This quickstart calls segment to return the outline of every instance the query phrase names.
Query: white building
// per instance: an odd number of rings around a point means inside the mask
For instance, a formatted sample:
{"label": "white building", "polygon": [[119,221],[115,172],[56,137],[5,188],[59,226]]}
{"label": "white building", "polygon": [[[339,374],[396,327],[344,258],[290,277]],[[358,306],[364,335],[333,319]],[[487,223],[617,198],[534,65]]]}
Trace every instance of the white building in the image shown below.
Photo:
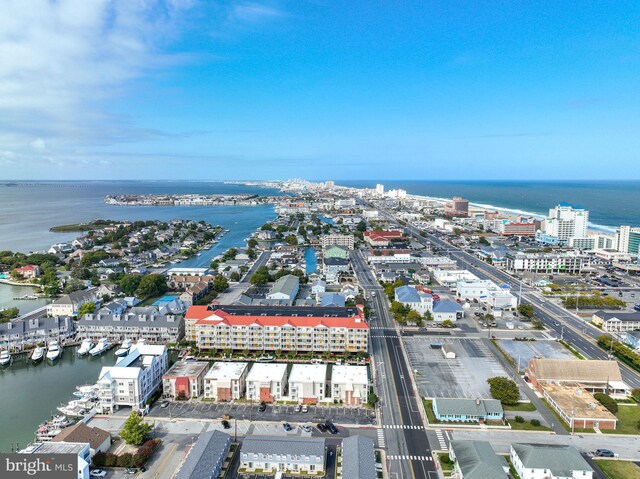
{"label": "white building", "polygon": [[434,279],[440,284],[454,289],[459,281],[476,281],[480,279],[477,276],[470,272],[466,270],[435,269],[432,274]]}
{"label": "white building", "polygon": [[288,389],[289,396],[291,400],[307,404],[315,404],[325,399],[325,385],[327,381],[327,364],[294,364],[291,371],[288,381],[289,388]]}
{"label": "white building", "polygon": [[586,461],[573,446],[545,444],[512,444],[510,452],[511,461],[516,471],[521,479],[593,479],[593,470]]}
{"label": "white building", "polygon": [[508,286],[502,287],[496,285],[493,281],[487,280],[477,280],[475,281],[459,281],[456,286],[456,295],[462,299],[475,299],[494,308],[506,309],[518,307],[518,298],[512,294]]}
{"label": "white building", "polygon": [[51,303],[47,305],[47,316],[74,316],[78,314],[78,310],[83,304],[96,301],[98,299],[96,296],[97,288],[91,288],[89,289],[76,291],[63,296]]}
{"label": "white building", "polygon": [[248,362],[215,362],[205,376],[204,381],[204,398],[220,401],[227,401],[240,399],[244,396],[246,388],[246,380],[248,372]]}
{"label": "white building", "polygon": [[381,196],[385,195],[384,194],[384,189],[385,189],[383,184],[376,184],[375,191],[376,195]]}
{"label": "white building", "polygon": [[321,238],[321,245],[323,249],[329,246],[334,245],[340,246],[352,250],[354,249],[354,235],[349,235],[332,234],[328,235],[323,235]]}
{"label": "white building", "polygon": [[278,471],[282,473],[289,471],[296,475],[324,476],[326,457],[325,438],[300,437],[252,436],[246,436],[242,443],[240,451],[240,467],[248,473],[256,472],[271,475]]}
{"label": "white building", "polygon": [[565,273],[570,274],[582,272],[583,269],[591,266],[591,257],[574,251],[558,253],[527,253],[521,252],[511,253],[507,253],[506,262],[506,269],[513,272],[533,272],[551,274]]}
{"label": "white building", "polygon": [[285,395],[285,390],[287,383],[287,364],[281,363],[254,363],[246,378],[246,393],[247,399],[257,401],[272,402],[281,400]]}
{"label": "white building", "polygon": [[[45,442],[32,444],[24,449],[19,451],[20,454],[34,454],[44,459],[32,459],[38,466],[37,474],[29,477],[38,477],[47,476],[48,469],[41,469],[46,467],[45,458],[50,462],[47,467],[64,467],[69,465],[64,460],[50,455],[65,454],[73,454],[77,455],[77,462],[75,466],[77,473],[77,479],[90,479],[89,468],[91,461],[90,443]],[[52,470],[50,476],[61,477]],[[61,469],[62,477],[70,477],[69,475],[65,476],[63,472],[67,469]],[[22,475],[18,473],[19,477],[27,477]],[[8,473],[7,478],[13,475]]]}
{"label": "white building", "polygon": [[193,268],[183,267],[177,268],[171,268],[167,270],[166,275],[169,276],[203,276],[208,274],[210,268]]}
{"label": "white building", "polygon": [[544,223],[544,232],[548,235],[555,237],[562,242],[568,242],[570,238],[586,238],[589,218],[589,211],[584,209],[583,207],[563,202],[554,207],[549,210],[549,214]]}
{"label": "white building", "polygon": [[104,412],[112,412],[124,406],[130,407],[136,410],[144,409],[146,401],[162,383],[162,377],[168,367],[168,359],[167,348],[163,345],[155,345],[137,344],[132,347],[128,355],[118,360],[115,366],[103,367],[100,373],[98,381],[99,393],[99,402],[98,409]]}
{"label": "white building", "polygon": [[340,402],[346,405],[359,405],[367,402],[369,387],[369,382],[367,368],[366,366],[345,365],[335,365],[332,367],[331,380],[331,396],[335,402]]}
{"label": "white building", "polygon": [[405,285],[406,286],[401,286],[395,289],[395,301],[399,302],[423,315],[428,312],[433,312],[433,296],[427,293],[420,287]]}

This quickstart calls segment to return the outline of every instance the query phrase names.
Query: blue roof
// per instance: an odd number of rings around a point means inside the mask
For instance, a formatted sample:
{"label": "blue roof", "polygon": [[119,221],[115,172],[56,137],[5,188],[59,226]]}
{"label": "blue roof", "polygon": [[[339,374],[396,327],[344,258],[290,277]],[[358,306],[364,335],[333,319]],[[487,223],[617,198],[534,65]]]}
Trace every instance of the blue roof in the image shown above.
{"label": "blue roof", "polygon": [[405,285],[407,286],[401,286],[395,289],[395,294],[396,298],[399,302],[406,303],[420,303],[421,301],[420,296],[418,292],[415,288]]}
{"label": "blue roof", "polygon": [[325,293],[322,297],[321,301],[320,306],[330,306],[345,307],[345,297],[337,293]]}
{"label": "blue roof", "polygon": [[462,312],[463,308],[457,303],[453,301],[448,300],[435,301],[433,308],[434,312],[443,313],[447,313]]}

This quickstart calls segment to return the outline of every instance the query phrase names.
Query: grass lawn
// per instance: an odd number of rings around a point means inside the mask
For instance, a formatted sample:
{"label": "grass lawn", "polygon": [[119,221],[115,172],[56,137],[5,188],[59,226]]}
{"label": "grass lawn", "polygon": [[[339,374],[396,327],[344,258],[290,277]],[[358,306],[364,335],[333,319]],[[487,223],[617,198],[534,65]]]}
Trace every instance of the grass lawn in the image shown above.
{"label": "grass lawn", "polygon": [[440,422],[435,417],[432,407],[432,401],[428,400],[423,400],[423,404],[427,415],[427,418],[430,424],[436,424]]}
{"label": "grass lawn", "polygon": [[625,479],[640,478],[640,467],[630,461],[608,460],[596,460],[594,461],[597,465],[609,479]]}
{"label": "grass lawn", "polygon": [[605,433],[616,434],[640,434],[640,428],[637,427],[640,420],[640,406],[628,406],[623,404],[619,404],[618,411],[616,414],[618,421],[616,430],[601,430]]}
{"label": "grass lawn", "polygon": [[538,431],[551,431],[551,428],[541,424],[540,426],[534,426],[529,422],[518,423],[514,420],[508,420],[509,424],[511,425],[511,429],[514,430]]}
{"label": "grass lawn", "polygon": [[536,410],[535,406],[531,403],[521,402],[514,405],[503,405],[503,409],[506,411],[524,411],[531,412]]}
{"label": "grass lawn", "polygon": [[448,453],[442,453],[438,454],[438,459],[440,463],[441,467],[442,472],[448,472],[453,471],[454,465],[452,461],[450,460],[449,455]]}

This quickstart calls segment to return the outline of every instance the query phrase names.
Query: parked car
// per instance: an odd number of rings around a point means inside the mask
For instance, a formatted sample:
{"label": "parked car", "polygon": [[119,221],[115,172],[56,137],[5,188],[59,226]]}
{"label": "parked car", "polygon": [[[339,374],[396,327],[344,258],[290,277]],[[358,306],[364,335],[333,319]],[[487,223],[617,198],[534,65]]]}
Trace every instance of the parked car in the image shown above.
{"label": "parked car", "polygon": [[95,477],[102,478],[106,476],[106,471],[101,469],[94,469],[90,471],[90,475],[91,477]]}
{"label": "parked car", "polygon": [[230,429],[231,427],[230,422],[226,420],[222,420],[222,424],[225,430],[226,429]]}
{"label": "parked car", "polygon": [[136,474],[138,472],[136,468],[127,468],[124,470],[124,474]]}
{"label": "parked car", "polygon": [[303,431],[307,432],[311,432],[312,430],[312,428],[310,426],[306,425],[301,425],[300,427]]}
{"label": "parked car", "polygon": [[326,427],[328,431],[332,434],[338,434],[339,431],[338,430],[334,424],[330,421],[326,421],[325,424]]}
{"label": "parked car", "polygon": [[303,405],[301,410],[303,413],[307,413],[308,411],[308,407],[307,405]]}
{"label": "parked car", "polygon": [[327,430],[327,428],[324,423],[318,423],[316,427],[322,433],[326,432]]}
{"label": "parked car", "polygon": [[595,451],[595,455],[599,457],[608,457],[612,458],[616,456],[615,455],[613,451],[606,449],[598,449]]}
{"label": "parked car", "polygon": [[265,402],[261,402],[259,408],[259,412],[263,412],[266,411],[267,406]]}
{"label": "parked car", "polygon": [[283,423],[283,429],[286,431],[290,431],[292,430],[292,426],[288,423]]}
{"label": "parked car", "polygon": [[171,403],[167,400],[166,400],[162,402],[160,406],[162,408],[167,408],[170,404]]}
{"label": "parked car", "polygon": [[294,409],[294,412],[299,413],[301,410],[301,405],[297,404]]}

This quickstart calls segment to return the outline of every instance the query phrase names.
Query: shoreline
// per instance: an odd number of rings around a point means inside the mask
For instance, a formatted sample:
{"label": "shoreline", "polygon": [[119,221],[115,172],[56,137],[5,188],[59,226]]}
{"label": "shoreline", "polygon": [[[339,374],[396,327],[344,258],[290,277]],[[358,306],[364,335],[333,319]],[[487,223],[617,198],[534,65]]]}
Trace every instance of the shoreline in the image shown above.
{"label": "shoreline", "polygon": [[14,286],[31,287],[41,289],[41,286],[36,284],[15,282],[11,280],[0,278],[0,283],[9,285]]}

